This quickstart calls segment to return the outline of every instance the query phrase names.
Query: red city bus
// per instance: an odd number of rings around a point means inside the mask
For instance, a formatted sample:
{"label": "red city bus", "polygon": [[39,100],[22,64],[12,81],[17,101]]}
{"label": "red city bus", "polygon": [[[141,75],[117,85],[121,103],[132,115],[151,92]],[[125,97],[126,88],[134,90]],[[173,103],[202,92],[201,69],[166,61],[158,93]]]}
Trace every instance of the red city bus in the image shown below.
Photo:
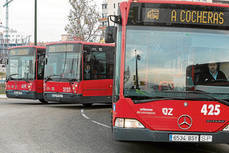
{"label": "red city bus", "polygon": [[132,0],[120,3],[120,15],[108,17],[114,22],[118,24],[117,28],[107,27],[106,42],[114,42],[113,33],[117,32],[116,57],[116,64],[114,73],[113,112],[113,134],[116,140],[129,141],[183,142],[228,143],[229,139],[229,44],[229,5],[221,4],[193,2],[173,1],[139,0]]}
{"label": "red city bus", "polygon": [[45,68],[45,81],[44,96],[47,101],[52,101],[68,103],[79,103],[89,107],[93,103],[111,103],[112,89],[113,82],[114,48],[114,44],[107,44],[75,41],[70,42],[62,42],[52,43],[47,45],[47,51],[46,58],[47,62]]}
{"label": "red city bus", "polygon": [[46,102],[43,97],[43,90],[44,68],[45,60],[44,62],[45,57],[46,49],[45,47],[31,46],[22,46],[18,47],[14,47],[9,49],[8,60],[7,69],[6,90],[6,94],[8,98],[12,98],[33,99],[38,99],[38,100],[43,103],[47,103]]}

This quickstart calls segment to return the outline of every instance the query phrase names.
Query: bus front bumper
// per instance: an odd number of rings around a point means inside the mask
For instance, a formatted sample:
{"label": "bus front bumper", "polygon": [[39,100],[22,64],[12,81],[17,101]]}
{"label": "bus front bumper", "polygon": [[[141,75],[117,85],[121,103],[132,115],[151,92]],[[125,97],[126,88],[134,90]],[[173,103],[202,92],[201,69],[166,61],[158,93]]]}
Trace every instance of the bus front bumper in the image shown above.
{"label": "bus front bumper", "polygon": [[96,103],[106,103],[111,104],[111,97],[109,96],[84,96],[81,94],[64,93],[53,93],[45,92],[44,95],[45,100],[50,101],[52,101],[64,103],[71,103],[75,104],[74,103],[78,104],[91,103],[91,104]]}
{"label": "bus front bumper", "polygon": [[[198,140],[198,142],[191,142],[191,143],[229,143],[229,132],[226,132],[222,131],[214,133],[200,132],[180,132],[162,131],[153,131],[145,128],[143,129],[133,129],[113,127],[113,135],[115,139],[115,140],[122,141],[142,141],[161,142],[178,142],[171,140],[171,135],[186,135],[203,136],[212,136],[212,142],[205,142]],[[190,142],[191,141],[183,141],[181,142],[178,143],[190,143]]]}
{"label": "bus front bumper", "polygon": [[6,91],[6,95],[8,98],[12,98],[27,99],[38,99],[42,98],[42,93],[37,93],[33,91],[29,91],[17,90],[8,90]]}

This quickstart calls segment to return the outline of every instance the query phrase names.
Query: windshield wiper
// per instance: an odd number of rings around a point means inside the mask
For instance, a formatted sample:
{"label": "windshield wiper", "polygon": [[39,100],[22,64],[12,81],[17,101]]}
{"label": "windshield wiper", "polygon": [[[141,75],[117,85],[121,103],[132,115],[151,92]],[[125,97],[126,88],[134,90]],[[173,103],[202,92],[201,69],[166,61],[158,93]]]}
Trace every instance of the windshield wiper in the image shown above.
{"label": "windshield wiper", "polygon": [[45,82],[50,81],[48,80],[52,80],[52,77],[56,76],[60,76],[61,78],[61,75],[50,75],[45,78]]}
{"label": "windshield wiper", "polygon": [[229,102],[225,100],[217,98],[213,96],[209,95],[210,93],[205,92],[201,90],[193,90],[195,91],[173,92],[167,92],[171,94],[172,93],[176,94],[177,93],[185,94],[187,95],[177,96],[152,96],[151,94],[144,92],[144,96],[143,94],[139,95],[130,96],[126,96],[127,98],[131,98],[135,103],[143,103],[156,101],[165,100],[206,100],[206,98],[201,98],[190,96],[190,94],[203,95],[206,97],[207,97],[222,104],[229,106]]}
{"label": "windshield wiper", "polygon": [[12,76],[16,75],[20,75],[18,73],[16,74],[12,74],[8,76],[7,77],[6,82],[13,79]]}
{"label": "windshield wiper", "polygon": [[17,73],[16,74],[12,74],[7,77],[10,77],[16,75],[20,75]]}
{"label": "windshield wiper", "polygon": [[[6,80],[6,82],[10,80],[15,80],[11,77],[15,75],[20,75],[18,74],[12,74],[8,76]],[[29,83],[28,79],[22,78],[18,78],[18,80],[23,80],[27,82],[28,83]]]}
{"label": "windshield wiper", "polygon": [[21,79],[28,83],[30,83],[28,79],[24,78]]}
{"label": "windshield wiper", "polygon": [[[201,90],[194,90],[192,91],[187,91],[181,92],[183,91],[179,92],[171,92],[174,93],[180,93],[189,94],[204,95],[204,96],[209,98],[213,100],[223,104],[229,106],[229,102],[225,100],[221,99],[215,97],[210,95],[211,93],[206,92]],[[193,100],[194,100],[198,99],[197,97],[193,98],[195,97],[187,97],[187,96],[186,94],[184,99]],[[199,98],[199,99],[204,100],[206,101],[208,99],[204,98]]]}
{"label": "windshield wiper", "polygon": [[26,78],[20,78],[23,80],[28,83],[30,83],[28,77],[28,73],[26,73]]}
{"label": "windshield wiper", "polygon": [[134,102],[135,103],[142,103],[151,102],[163,100],[187,100],[186,98],[176,97],[172,97],[158,96],[153,97],[147,96],[127,96],[127,98],[131,98]]}
{"label": "windshield wiper", "polygon": [[79,79],[71,79],[67,78],[63,78],[61,79],[65,79],[69,82],[79,82]]}
{"label": "windshield wiper", "polygon": [[218,98],[215,97],[208,94],[212,94],[201,90],[195,90],[193,91],[187,91],[184,93],[192,93],[197,94],[204,95],[212,99],[213,100],[217,101],[225,105],[229,106],[229,102],[225,100]]}
{"label": "windshield wiper", "polygon": [[153,96],[152,94],[145,91],[142,91],[138,89],[135,90],[130,90],[129,92],[131,93],[126,93],[128,94],[124,97],[131,98],[134,102],[135,103],[142,103],[155,101],[162,100],[177,100],[177,99],[181,100],[185,98],[176,97],[160,96]]}

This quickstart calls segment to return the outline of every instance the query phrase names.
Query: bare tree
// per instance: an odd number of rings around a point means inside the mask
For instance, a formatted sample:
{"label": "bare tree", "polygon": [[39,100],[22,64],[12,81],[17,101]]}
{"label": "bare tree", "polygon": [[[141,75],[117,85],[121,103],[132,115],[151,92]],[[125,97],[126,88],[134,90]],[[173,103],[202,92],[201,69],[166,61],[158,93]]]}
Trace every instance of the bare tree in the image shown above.
{"label": "bare tree", "polygon": [[72,36],[72,37],[82,41],[95,41],[98,36],[99,32],[99,28],[98,30],[99,24],[99,13],[96,11],[98,10],[93,0],[69,0],[69,2],[72,8],[71,9],[68,18],[69,23],[66,25],[65,30],[66,32]]}

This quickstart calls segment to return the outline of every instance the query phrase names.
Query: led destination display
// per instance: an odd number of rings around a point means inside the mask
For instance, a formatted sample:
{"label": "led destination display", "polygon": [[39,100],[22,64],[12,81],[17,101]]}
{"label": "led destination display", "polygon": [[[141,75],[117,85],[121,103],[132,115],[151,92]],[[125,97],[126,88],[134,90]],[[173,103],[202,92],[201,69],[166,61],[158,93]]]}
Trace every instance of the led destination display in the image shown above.
{"label": "led destination display", "polygon": [[211,7],[196,6],[184,5],[179,4],[167,6],[167,4],[144,4],[146,5],[136,3],[131,6],[128,20],[128,24],[131,25],[151,25],[180,26],[199,26],[199,27],[203,26],[211,28],[215,27],[220,28],[226,29],[229,28],[229,13],[227,8]]}

